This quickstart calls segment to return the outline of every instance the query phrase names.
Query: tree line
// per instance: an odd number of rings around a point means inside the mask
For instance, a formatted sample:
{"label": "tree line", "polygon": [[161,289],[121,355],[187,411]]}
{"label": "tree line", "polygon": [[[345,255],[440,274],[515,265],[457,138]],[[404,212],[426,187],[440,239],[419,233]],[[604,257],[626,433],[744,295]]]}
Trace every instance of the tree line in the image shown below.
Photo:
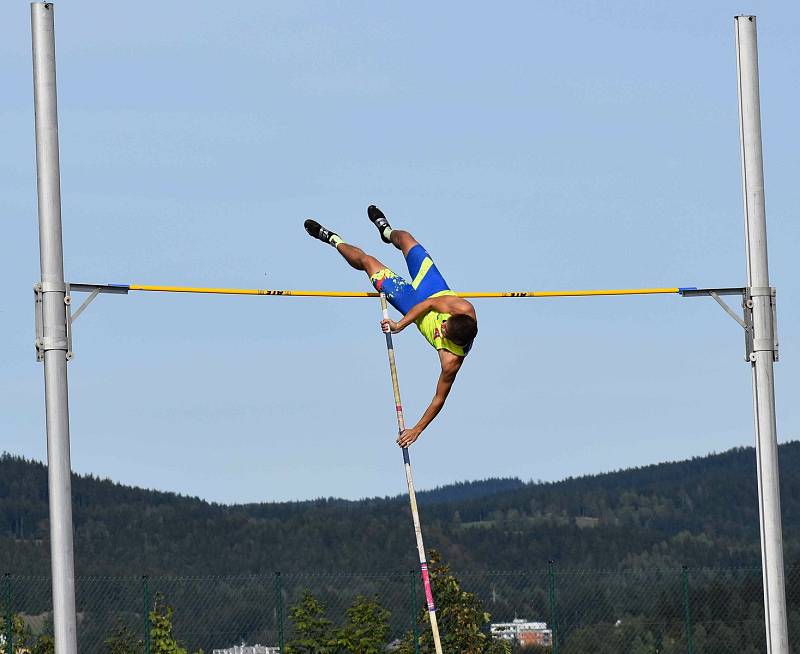
{"label": "tree line", "polygon": [[[495,479],[447,487],[419,495],[426,541],[440,550],[456,570],[543,568],[548,560],[556,560],[562,568],[717,567],[760,564],[754,449],[741,448],[706,457],[548,483]],[[76,569],[78,575],[257,574],[279,570],[334,571],[406,570],[415,565],[415,547],[407,501],[404,496],[352,501],[328,498],[299,502],[272,502],[228,506],[179,495],[128,487],[91,476],[75,476],[73,483]],[[49,568],[47,478],[45,465],[10,455],[0,456],[0,570],[20,574],[48,574]],[[781,477],[786,561],[790,564],[800,561],[800,442],[780,445]]]}

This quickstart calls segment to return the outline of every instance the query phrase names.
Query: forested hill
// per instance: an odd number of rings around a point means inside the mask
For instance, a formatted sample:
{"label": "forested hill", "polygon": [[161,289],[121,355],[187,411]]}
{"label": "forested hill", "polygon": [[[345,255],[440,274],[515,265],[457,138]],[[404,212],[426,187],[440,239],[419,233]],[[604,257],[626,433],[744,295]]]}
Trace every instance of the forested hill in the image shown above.
{"label": "forested hill", "polygon": [[435,488],[427,491],[418,491],[416,494],[419,506],[451,501],[462,501],[482,498],[505,491],[523,488],[527,485],[517,478],[492,478],[478,481],[462,482]]}
{"label": "forested hill", "polygon": [[[680,462],[662,464],[551,483],[525,483],[511,478],[457,484],[419,494],[427,546],[437,548],[457,570],[541,568],[552,558],[565,568],[593,568],[757,565],[760,561],[754,449],[746,448]],[[416,551],[406,497],[379,498],[357,501],[322,499],[313,501],[225,506],[174,494],[131,488],[89,476],[73,477],[75,541],[78,575],[182,574],[187,575],[246,574],[277,570],[314,571],[356,571],[407,570],[414,567]],[[0,572],[46,575],[49,571],[47,480],[45,465],[9,455],[0,456]],[[780,446],[782,495],[787,563],[800,563],[800,442]]]}

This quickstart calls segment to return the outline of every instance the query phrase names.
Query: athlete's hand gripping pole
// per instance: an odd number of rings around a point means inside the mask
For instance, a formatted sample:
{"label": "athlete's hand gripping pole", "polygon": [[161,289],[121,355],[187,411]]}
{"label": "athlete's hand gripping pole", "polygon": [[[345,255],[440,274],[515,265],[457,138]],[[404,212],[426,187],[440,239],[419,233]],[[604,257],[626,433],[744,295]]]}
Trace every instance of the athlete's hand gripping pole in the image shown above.
{"label": "athlete's hand gripping pole", "polygon": [[[408,447],[402,449],[412,517],[414,527],[424,589],[436,654],[442,654],[442,649],[428,569],[414,487]],[[403,432],[405,428],[391,331],[384,326],[396,411],[399,434]],[[387,301],[385,294],[381,293],[380,297],[383,319],[389,320]]]}

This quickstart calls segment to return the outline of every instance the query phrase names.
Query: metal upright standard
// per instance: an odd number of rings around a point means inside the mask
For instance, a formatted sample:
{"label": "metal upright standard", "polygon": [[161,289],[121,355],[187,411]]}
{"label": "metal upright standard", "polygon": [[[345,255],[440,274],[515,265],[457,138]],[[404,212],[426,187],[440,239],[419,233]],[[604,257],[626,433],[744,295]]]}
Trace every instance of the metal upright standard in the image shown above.
{"label": "metal upright standard", "polygon": [[775,294],[769,283],[761,130],[756,21],[755,16],[736,16],[735,22],[738,92],[748,286],[745,304],[745,315],[750,328],[748,355],[752,370],[758,479],[758,488],[767,649],[767,654],[789,654],[785,590],[774,388],[773,364],[777,359],[777,344],[775,324]]}
{"label": "metal upright standard", "polygon": [[[442,654],[442,649],[428,569],[414,487],[408,448],[402,448],[407,483],[413,524],[415,533],[423,584],[430,623],[436,654]],[[385,333],[398,427],[398,433],[402,433],[405,428],[391,332],[387,330]],[[389,319],[387,300],[382,292],[380,298],[383,319]]]}
{"label": "metal upright standard", "polygon": [[31,3],[31,12],[37,177],[41,280],[36,289],[40,332],[37,336],[37,350],[44,364],[51,555],[54,634],[56,654],[77,654],[74,578],[67,370],[67,302],[63,270],[59,154],[53,5],[49,3]]}

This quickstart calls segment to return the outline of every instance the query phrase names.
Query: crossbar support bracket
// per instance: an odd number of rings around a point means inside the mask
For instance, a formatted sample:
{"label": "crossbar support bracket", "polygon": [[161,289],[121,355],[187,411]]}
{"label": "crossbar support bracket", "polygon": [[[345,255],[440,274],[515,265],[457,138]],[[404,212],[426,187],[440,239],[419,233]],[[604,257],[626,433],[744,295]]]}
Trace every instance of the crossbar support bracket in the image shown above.
{"label": "crossbar support bracket", "polygon": [[710,291],[709,295],[722,307],[722,309],[747,331],[752,331],[752,327],[746,323],[744,319],[740,318],[736,313],[720,296],[716,291]]}
{"label": "crossbar support bracket", "polygon": [[69,320],[70,324],[74,323],[81,314],[88,306],[98,295],[101,291],[99,288],[98,289],[94,289],[74,313],[70,311]]}
{"label": "crossbar support bracket", "polygon": [[[101,293],[120,294],[128,294],[128,287],[123,285],[75,284],[65,283],[62,288],[59,284],[51,287],[38,281],[33,287],[34,295],[35,325],[35,340],[36,358],[38,362],[43,362],[45,352],[49,349],[57,349],[66,350],[66,358],[69,362],[74,356],[72,345],[73,324],[95,298]],[[46,292],[60,290],[65,292],[64,301],[66,308],[66,339],[45,339],[43,324],[43,299]],[[72,310],[72,299],[71,294],[75,292],[85,292],[89,294],[74,313]]]}
{"label": "crossbar support bracket", "polygon": [[[735,320],[744,330],[745,340],[745,362],[752,363],[755,359],[755,351],[771,351],[775,362],[779,361],[779,345],[777,333],[777,320],[776,289],[772,287],[727,287],[725,288],[688,289],[680,289],[681,295],[685,297],[697,297],[708,296],[713,298],[729,316]],[[753,316],[753,297],[769,297],[772,314],[771,337],[758,339],[754,339]],[[722,299],[722,295],[740,295],[743,313],[741,318],[735,310]]]}

